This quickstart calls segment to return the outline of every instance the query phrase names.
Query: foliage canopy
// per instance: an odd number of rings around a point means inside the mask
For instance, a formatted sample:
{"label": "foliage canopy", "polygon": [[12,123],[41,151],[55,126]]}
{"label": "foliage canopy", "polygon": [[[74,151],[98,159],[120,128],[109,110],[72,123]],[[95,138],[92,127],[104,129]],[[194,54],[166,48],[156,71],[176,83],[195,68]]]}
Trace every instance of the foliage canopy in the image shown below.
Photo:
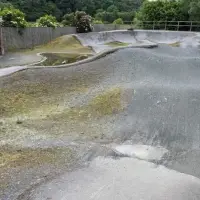
{"label": "foliage canopy", "polygon": [[3,9],[0,13],[0,14],[2,17],[3,23],[2,21],[2,26],[9,27],[25,28],[27,25],[27,23],[25,19],[25,14],[19,10],[17,9],[12,8],[14,7],[7,7]]}
{"label": "foliage canopy", "polygon": [[55,28],[58,24],[56,19],[57,18],[51,15],[46,15],[42,17],[40,17],[37,21],[37,25],[43,27],[51,27]]}

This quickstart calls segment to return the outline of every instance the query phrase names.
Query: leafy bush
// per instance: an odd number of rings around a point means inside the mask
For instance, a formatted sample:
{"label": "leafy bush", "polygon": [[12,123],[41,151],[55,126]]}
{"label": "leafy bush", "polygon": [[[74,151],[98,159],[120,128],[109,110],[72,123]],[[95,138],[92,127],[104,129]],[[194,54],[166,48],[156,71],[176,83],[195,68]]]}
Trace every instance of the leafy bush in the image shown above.
{"label": "leafy bush", "polygon": [[100,20],[95,20],[94,19],[93,24],[102,24],[104,23]]}
{"label": "leafy bush", "polygon": [[37,21],[37,26],[46,27],[53,27],[54,28],[58,26],[58,24],[56,19],[57,18],[51,15],[46,15],[42,17],[40,17]]}
{"label": "leafy bush", "polygon": [[116,19],[118,18],[117,13],[115,12],[104,12],[106,11],[98,13],[95,15],[95,19],[97,20],[101,20],[105,22],[105,21],[111,23]]}
{"label": "leafy bush", "polygon": [[17,9],[15,9],[11,7],[10,8],[6,8],[1,11],[1,14],[3,22],[2,21],[2,26],[6,27],[10,27],[25,28],[27,25],[27,23],[25,19],[25,14],[19,10]]}
{"label": "leafy bush", "polygon": [[113,24],[120,25],[124,24],[122,19],[120,18],[116,19],[113,23]]}
{"label": "leafy bush", "polygon": [[118,18],[121,18],[125,23],[125,21],[129,22],[133,20],[135,15],[135,12],[118,12]]}
{"label": "leafy bush", "polygon": [[63,19],[62,24],[65,26],[75,26],[75,14],[73,13],[69,13],[71,14],[67,14],[63,16]]}
{"label": "leafy bush", "polygon": [[84,11],[78,11],[75,13],[75,17],[76,29],[77,33],[82,33],[91,32],[93,28],[91,23],[92,21],[92,20],[91,16],[87,15]]}
{"label": "leafy bush", "polygon": [[134,11],[130,12],[118,12],[117,10],[113,10],[116,8],[114,6],[110,6],[107,10],[111,11],[113,12],[109,12],[103,11],[104,12],[99,12],[95,15],[95,19],[98,20],[102,20],[100,21],[106,22],[104,21],[111,23],[117,19],[120,18],[124,21],[125,21],[129,22],[132,21],[135,15],[135,12]]}
{"label": "leafy bush", "polygon": [[37,27],[39,25],[35,22],[28,22],[27,25],[27,27]]}

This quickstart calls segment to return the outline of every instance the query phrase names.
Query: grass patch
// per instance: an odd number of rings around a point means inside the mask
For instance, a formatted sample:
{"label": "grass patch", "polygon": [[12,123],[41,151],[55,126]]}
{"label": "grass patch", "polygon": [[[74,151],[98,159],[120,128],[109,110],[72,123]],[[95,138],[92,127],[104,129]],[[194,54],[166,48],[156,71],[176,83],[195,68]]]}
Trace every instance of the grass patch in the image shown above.
{"label": "grass patch", "polygon": [[85,84],[86,83],[81,83],[79,79],[76,83],[75,78],[72,83],[67,85],[61,82],[56,84],[50,83],[40,83],[24,84],[18,87],[14,88],[6,88],[0,89],[0,117],[7,116],[11,116],[15,114],[31,112],[31,109],[43,107],[47,106],[53,106],[53,104],[56,104],[57,100],[61,100],[63,96],[67,94],[68,95],[72,92],[76,91],[83,92],[88,88]]}
{"label": "grass patch", "polygon": [[59,65],[72,63],[83,60],[89,57],[89,55],[85,54],[87,55],[73,54],[57,53],[43,53],[42,55],[46,57],[47,59],[43,62],[39,64],[35,64],[38,66],[54,66]]}
{"label": "grass patch", "polygon": [[72,108],[65,110],[63,113],[54,115],[53,119],[57,120],[64,119],[69,119],[74,120],[78,119],[79,120],[83,120],[90,119],[103,116],[115,114],[123,110],[122,102],[121,100],[122,96],[122,92],[120,88],[114,88],[116,89],[109,90],[102,94],[98,95],[89,102],[89,104],[84,106]]}
{"label": "grass patch", "polygon": [[91,47],[83,46],[77,38],[73,36],[65,35],[60,37],[59,37],[48,43],[43,45],[37,46],[34,49],[30,50],[26,50],[22,52],[27,53],[33,53],[48,52],[46,53],[53,52],[73,52],[81,53],[83,52],[87,54],[88,53],[93,53],[93,51]]}
{"label": "grass patch", "polygon": [[89,106],[92,112],[96,113],[95,114],[100,116],[105,115],[109,115],[115,113],[116,113],[122,109],[121,102],[121,89],[119,88],[115,88],[97,96],[93,99],[92,100],[89,104]]}
{"label": "grass patch", "polygon": [[46,164],[52,164],[56,165],[57,164],[61,164],[64,160],[72,160],[73,158],[73,153],[71,149],[69,148],[57,148],[37,149],[32,149],[30,148],[15,150],[11,148],[5,148],[1,147],[0,158],[0,168],[5,168],[7,169],[12,167],[12,168],[25,166],[30,167],[38,166]]}
{"label": "grass patch", "polygon": [[173,42],[175,43],[170,43],[169,46],[176,47],[180,47],[180,42]]}
{"label": "grass patch", "polygon": [[129,44],[130,43],[126,43],[118,41],[114,41],[110,42],[104,44],[112,47],[124,46],[128,46]]}

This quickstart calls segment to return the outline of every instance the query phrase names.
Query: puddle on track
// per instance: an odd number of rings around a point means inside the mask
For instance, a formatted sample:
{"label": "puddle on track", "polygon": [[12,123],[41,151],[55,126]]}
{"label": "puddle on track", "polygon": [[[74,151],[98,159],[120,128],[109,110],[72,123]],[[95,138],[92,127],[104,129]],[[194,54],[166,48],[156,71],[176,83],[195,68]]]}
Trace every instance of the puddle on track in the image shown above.
{"label": "puddle on track", "polygon": [[47,58],[46,60],[38,64],[35,64],[35,66],[55,66],[64,64],[68,64],[83,60],[88,58],[91,55],[85,54],[72,54],[66,53],[68,54],[64,53],[42,53],[41,55]]}

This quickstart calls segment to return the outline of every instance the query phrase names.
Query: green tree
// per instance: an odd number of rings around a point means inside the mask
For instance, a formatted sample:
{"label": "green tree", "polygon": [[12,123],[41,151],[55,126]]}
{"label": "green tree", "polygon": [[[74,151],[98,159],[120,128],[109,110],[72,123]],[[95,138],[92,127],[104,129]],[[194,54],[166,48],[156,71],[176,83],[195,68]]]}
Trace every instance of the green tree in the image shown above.
{"label": "green tree", "polygon": [[1,11],[6,8],[13,8],[13,5],[11,3],[7,2],[0,2],[0,11]]}
{"label": "green tree", "polygon": [[112,5],[107,8],[107,12],[118,12],[119,11],[117,7],[114,5]]}
{"label": "green tree", "polygon": [[67,14],[63,16],[63,19],[62,24],[65,26],[74,26],[75,24],[75,13],[69,13],[71,14]]}
{"label": "green tree", "polygon": [[15,9],[11,7],[12,8],[6,8],[1,11],[2,21],[3,19],[2,26],[9,27],[25,28],[27,25],[27,23],[25,19],[25,14],[19,10],[17,9]]}
{"label": "green tree", "polygon": [[136,16],[137,20],[142,21],[156,21],[154,22],[161,21],[178,21],[185,20],[185,18],[184,14],[181,9],[182,7],[182,3],[179,1],[166,1],[159,0],[155,1],[144,1],[139,11]]}
{"label": "green tree", "polygon": [[130,22],[134,19],[135,13],[134,11],[130,12],[118,12],[118,17],[120,18],[125,22]]}
{"label": "green tree", "polygon": [[7,3],[11,3],[14,7],[19,9],[23,12],[24,12],[28,21],[34,21],[39,18],[45,15],[45,14],[52,15],[56,17],[59,22],[65,14],[75,13],[78,9],[84,11],[90,15],[94,17],[96,14],[101,13],[103,16],[102,21],[104,17],[106,20],[103,21],[109,21],[110,23],[112,22],[119,17],[116,13],[123,12],[133,12],[137,10],[141,4],[143,0],[0,0],[0,2]]}
{"label": "green tree", "polygon": [[195,21],[200,21],[200,0],[192,0],[188,3],[186,0],[189,17],[189,19]]}
{"label": "green tree", "polygon": [[58,26],[58,25],[57,21],[55,17],[51,15],[46,15],[42,17],[40,17],[37,21],[37,25],[43,27],[53,27],[54,28]]}
{"label": "green tree", "polygon": [[74,13],[81,8],[81,1],[79,0],[56,0],[55,2],[58,7],[62,12],[63,14],[68,13],[74,12]]}

